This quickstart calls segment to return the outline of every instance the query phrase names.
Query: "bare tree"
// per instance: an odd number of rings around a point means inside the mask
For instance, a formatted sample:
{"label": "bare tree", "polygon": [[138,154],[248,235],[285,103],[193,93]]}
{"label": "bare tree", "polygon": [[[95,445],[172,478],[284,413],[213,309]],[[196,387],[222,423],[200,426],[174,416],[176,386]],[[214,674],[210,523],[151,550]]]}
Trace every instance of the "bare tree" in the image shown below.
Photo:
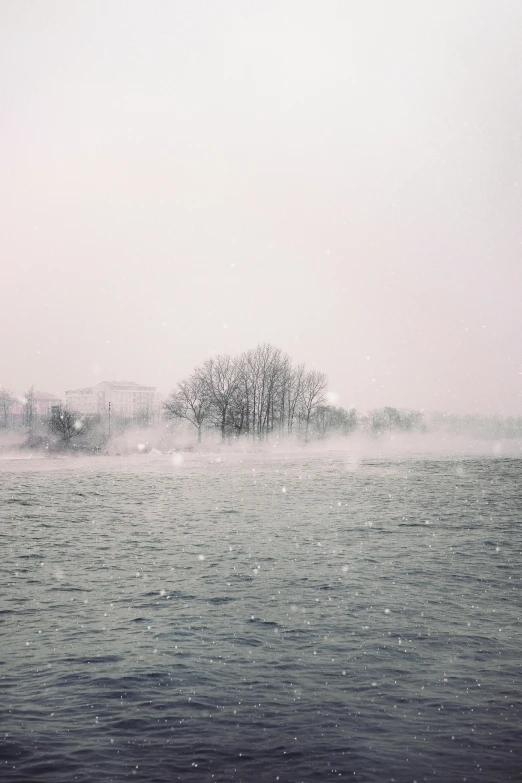
{"label": "bare tree", "polygon": [[285,376],[291,364],[289,357],[282,353],[280,349],[266,343],[258,346],[240,357],[242,383],[241,387],[246,397],[246,430],[260,437],[275,429],[276,422],[280,423],[284,414],[284,406],[287,401],[286,395]]}
{"label": "bare tree", "polygon": [[292,375],[293,373],[291,360],[288,355],[283,355],[280,368],[279,385],[278,389],[279,399],[279,429],[283,433],[287,424],[290,408],[292,381]]}
{"label": "bare tree", "polygon": [[201,442],[203,425],[210,412],[210,401],[201,370],[196,370],[188,380],[178,383],[177,390],[173,392],[164,405],[166,416],[172,419],[184,419],[197,428],[198,436],[198,442]]}
{"label": "bare tree", "polygon": [[4,388],[0,388],[0,414],[2,417],[2,423],[0,426],[7,428],[9,425],[9,417],[11,408],[14,403],[14,398],[11,392]]}
{"label": "bare tree", "polygon": [[48,423],[49,429],[59,440],[63,445],[69,445],[72,439],[86,433],[88,426],[87,420],[84,419],[78,414],[60,406],[56,406],[53,411]]}
{"label": "bare tree", "polygon": [[252,424],[253,406],[255,402],[254,391],[254,386],[249,359],[249,352],[241,355],[237,361],[238,381],[236,395],[237,400],[234,406],[238,410],[234,417],[236,424],[236,431],[238,431],[237,420],[241,425],[240,433],[253,434]]}
{"label": "bare tree", "polygon": [[36,415],[36,402],[34,390],[34,386],[32,385],[25,396],[24,411],[23,413],[25,426],[31,431],[35,423]]}
{"label": "bare tree", "polygon": [[214,358],[206,360],[200,373],[205,395],[210,403],[210,409],[214,417],[216,426],[220,428],[223,440],[225,439],[227,424],[233,400],[240,382],[239,361],[227,355],[219,355]]}
{"label": "bare tree", "polygon": [[246,397],[247,419],[247,431],[252,433],[255,436],[257,432],[258,420],[258,410],[260,406],[261,386],[260,380],[261,376],[260,349],[259,345],[256,349],[250,350],[242,356],[241,370],[242,368],[241,376]]}
{"label": "bare tree", "polygon": [[302,398],[305,376],[306,376],[305,365],[301,363],[295,369],[291,371],[288,381],[288,402],[287,429],[288,433],[292,432],[294,420],[296,416],[300,402]]}
{"label": "bare tree", "polygon": [[327,385],[327,378],[324,373],[317,371],[310,371],[304,374],[301,396],[301,400],[303,416],[305,423],[305,436],[307,440],[311,416],[316,408],[324,402]]}
{"label": "bare tree", "polygon": [[275,422],[279,421],[281,413],[281,385],[283,378],[285,363],[285,357],[281,350],[272,346],[268,346],[269,350],[265,369],[266,381],[266,413],[264,421],[265,433],[273,431],[275,426]]}

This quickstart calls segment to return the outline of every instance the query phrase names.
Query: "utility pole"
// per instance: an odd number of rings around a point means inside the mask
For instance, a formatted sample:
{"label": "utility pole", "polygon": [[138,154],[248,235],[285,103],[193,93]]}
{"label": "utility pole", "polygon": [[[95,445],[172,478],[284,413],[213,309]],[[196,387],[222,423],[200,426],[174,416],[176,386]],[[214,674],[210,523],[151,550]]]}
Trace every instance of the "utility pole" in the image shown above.
{"label": "utility pole", "polygon": [[111,403],[109,400],[108,407],[108,433],[110,439],[111,433]]}

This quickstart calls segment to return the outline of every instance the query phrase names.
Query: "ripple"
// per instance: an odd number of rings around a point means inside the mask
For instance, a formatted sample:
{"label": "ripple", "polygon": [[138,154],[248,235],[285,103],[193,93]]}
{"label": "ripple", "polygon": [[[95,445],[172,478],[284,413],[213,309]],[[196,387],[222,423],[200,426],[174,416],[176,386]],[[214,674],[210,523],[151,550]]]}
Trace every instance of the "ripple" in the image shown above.
{"label": "ripple", "polygon": [[[519,499],[522,495],[520,460],[468,460],[456,495],[447,492],[455,483],[455,464],[450,461],[371,462],[346,475],[342,455],[325,458],[255,460],[258,478],[267,486],[263,493],[252,484],[248,466],[221,463],[218,470],[196,462],[175,486],[159,464],[117,471],[91,469],[91,462],[20,474],[12,465],[0,485],[0,501],[11,504],[3,522],[2,699],[0,706],[2,781],[84,782],[93,780],[200,781],[323,781],[334,778],[361,780],[517,780],[521,767],[522,690],[519,683],[518,594],[522,570]],[[280,493],[282,469],[287,493]]]}

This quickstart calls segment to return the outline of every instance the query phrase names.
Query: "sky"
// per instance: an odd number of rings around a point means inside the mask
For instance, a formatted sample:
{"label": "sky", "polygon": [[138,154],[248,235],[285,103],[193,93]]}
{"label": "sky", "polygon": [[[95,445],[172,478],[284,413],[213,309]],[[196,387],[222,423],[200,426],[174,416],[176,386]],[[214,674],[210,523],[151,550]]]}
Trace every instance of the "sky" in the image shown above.
{"label": "sky", "polygon": [[167,391],[213,353],[237,353],[267,341],[326,374],[340,404],[365,411],[382,405],[463,413],[522,415],[522,4],[517,0],[314,0],[189,0],[1,0],[0,15],[0,385],[21,393],[33,383],[37,390],[58,393],[106,380],[131,380]]}

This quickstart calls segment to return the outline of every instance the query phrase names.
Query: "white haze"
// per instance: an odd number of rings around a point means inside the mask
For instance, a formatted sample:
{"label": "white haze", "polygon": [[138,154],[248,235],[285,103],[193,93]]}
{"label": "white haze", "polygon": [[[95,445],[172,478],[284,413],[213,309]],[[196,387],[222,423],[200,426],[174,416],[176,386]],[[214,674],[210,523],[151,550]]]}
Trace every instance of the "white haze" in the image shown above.
{"label": "white haze", "polygon": [[0,8],[0,202],[2,275],[0,282],[0,384],[21,393],[34,383],[37,389],[55,393],[105,380],[128,379],[167,390],[216,351],[236,354],[266,340],[327,374],[341,405],[366,410],[381,405],[514,415],[521,413],[522,356],[521,253],[522,3],[505,0],[292,2],[224,0],[220,2],[160,0],[54,0],[44,3],[4,0]]}
{"label": "white haze", "polygon": [[219,463],[226,469],[235,469],[243,463],[264,465],[298,459],[308,460],[318,456],[338,462],[340,458],[347,472],[355,472],[369,461],[390,461],[418,459],[448,459],[460,462],[471,459],[508,457],[513,458],[522,456],[522,438],[482,438],[469,434],[435,432],[389,433],[375,438],[368,434],[357,432],[349,436],[333,436],[305,443],[301,438],[294,436],[277,437],[269,436],[259,442],[244,438],[221,440],[219,433],[210,434],[198,445],[192,432],[183,426],[171,429],[158,425],[146,428],[132,428],[112,437],[94,457],[83,449],[77,453],[39,449],[28,449],[24,433],[0,432],[0,462],[2,471],[26,469],[40,471],[85,468],[92,470],[140,471],[162,469],[180,476],[193,468]]}

